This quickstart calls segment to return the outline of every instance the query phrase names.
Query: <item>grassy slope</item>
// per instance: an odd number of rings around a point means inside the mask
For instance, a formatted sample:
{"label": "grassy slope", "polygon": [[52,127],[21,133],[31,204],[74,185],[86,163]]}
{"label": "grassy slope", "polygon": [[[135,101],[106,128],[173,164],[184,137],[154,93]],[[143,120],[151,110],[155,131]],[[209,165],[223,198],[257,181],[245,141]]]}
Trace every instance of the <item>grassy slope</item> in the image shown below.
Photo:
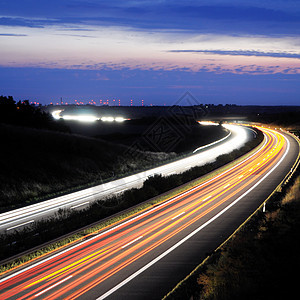
{"label": "grassy slope", "polygon": [[26,198],[26,204],[39,199],[33,198],[66,190],[70,188],[94,182],[100,183],[102,179],[108,178],[118,174],[125,174],[131,171],[152,165],[161,161],[174,157],[174,154],[142,152],[138,152],[133,155],[127,154],[128,147],[114,144],[97,139],[49,131],[0,124],[0,138],[2,143],[0,161],[0,210],[4,210],[10,207],[16,207],[23,204]]}

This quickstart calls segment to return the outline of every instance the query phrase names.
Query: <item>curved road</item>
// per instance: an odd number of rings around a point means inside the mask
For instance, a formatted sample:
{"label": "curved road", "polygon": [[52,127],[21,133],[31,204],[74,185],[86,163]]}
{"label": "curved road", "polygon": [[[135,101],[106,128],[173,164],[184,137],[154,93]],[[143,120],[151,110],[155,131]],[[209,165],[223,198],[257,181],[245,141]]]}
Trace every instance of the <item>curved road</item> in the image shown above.
{"label": "curved road", "polygon": [[0,280],[0,299],[159,299],[200,262],[208,252],[213,250],[266,198],[291,169],[299,154],[299,144],[290,136],[273,130],[261,128],[265,135],[265,141],[262,147],[249,157],[230,169],[211,179],[206,181],[195,187],[167,200],[163,203],[140,213],[102,231],[97,235],[60,253],[55,254],[42,261],[8,275]]}
{"label": "curved road", "polygon": [[147,178],[156,174],[160,174],[164,176],[183,172],[192,167],[205,164],[213,161],[221,154],[229,153],[233,150],[242,147],[252,134],[251,130],[244,127],[225,124],[224,126],[230,130],[230,134],[226,138],[200,148],[196,149],[196,153],[182,159],[151,169],[129,176],[106,183],[93,187],[38,203],[10,211],[0,214],[0,232],[10,232],[35,222],[41,219],[49,217],[53,215],[60,209],[80,209],[85,208],[92,202],[121,193],[127,189],[136,188],[140,187]]}

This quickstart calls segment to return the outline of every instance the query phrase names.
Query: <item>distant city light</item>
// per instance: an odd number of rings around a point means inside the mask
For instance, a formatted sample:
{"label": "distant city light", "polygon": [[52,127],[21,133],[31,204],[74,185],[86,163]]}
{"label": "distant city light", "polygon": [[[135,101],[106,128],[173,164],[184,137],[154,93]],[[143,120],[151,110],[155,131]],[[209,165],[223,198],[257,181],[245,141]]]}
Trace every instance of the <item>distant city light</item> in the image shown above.
{"label": "distant city light", "polygon": [[[73,105],[77,105],[77,106],[81,105],[106,106],[121,106],[121,99],[117,98],[110,98],[112,99],[106,98],[107,99],[99,98],[101,99],[93,100],[94,99],[88,100],[82,100],[74,99],[66,101],[61,101],[63,100],[57,101],[52,101],[48,104],[53,105],[58,105],[62,106]],[[147,106],[145,102],[147,101],[142,97],[139,99],[135,99],[131,98],[124,101],[122,99],[122,104],[125,106]],[[37,103],[36,101],[36,105],[39,105],[38,101]],[[149,104],[147,105],[153,106],[153,104]],[[34,104],[34,101],[30,103]],[[166,103],[163,104],[166,105]]]}
{"label": "distant city light", "polygon": [[65,115],[61,117],[66,120],[76,120],[82,122],[93,122],[98,120],[100,119],[95,116],[91,115]]}
{"label": "distant city light", "polygon": [[115,119],[112,117],[103,117],[102,116],[101,121],[108,122],[113,122]]}
{"label": "distant city light", "polygon": [[125,122],[123,121],[127,120],[122,117],[116,117],[115,120],[117,122]]}
{"label": "distant city light", "polygon": [[54,119],[55,119],[74,120],[84,122],[93,122],[98,120],[101,119],[97,117],[92,115],[61,115],[61,112],[64,110],[57,110],[52,112],[52,115]]}

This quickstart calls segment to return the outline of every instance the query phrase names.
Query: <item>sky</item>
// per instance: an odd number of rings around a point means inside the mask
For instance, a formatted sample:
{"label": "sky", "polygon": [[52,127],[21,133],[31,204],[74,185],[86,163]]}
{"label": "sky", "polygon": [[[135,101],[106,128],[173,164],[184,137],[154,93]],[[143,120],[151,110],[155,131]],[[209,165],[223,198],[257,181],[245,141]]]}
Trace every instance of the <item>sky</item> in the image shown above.
{"label": "sky", "polygon": [[109,99],[111,105],[113,99],[120,99],[122,105],[129,105],[132,98],[133,105],[141,105],[141,100],[147,105],[171,105],[177,103],[186,92],[192,93],[198,103],[254,105],[300,105],[300,0],[203,0],[199,1],[157,0],[139,0],[135,1],[117,0],[51,0],[0,0],[0,95],[11,95],[17,100],[27,99],[45,104],[59,102],[61,97],[64,102],[74,103],[75,99],[86,103],[92,99],[98,103],[102,99]]}

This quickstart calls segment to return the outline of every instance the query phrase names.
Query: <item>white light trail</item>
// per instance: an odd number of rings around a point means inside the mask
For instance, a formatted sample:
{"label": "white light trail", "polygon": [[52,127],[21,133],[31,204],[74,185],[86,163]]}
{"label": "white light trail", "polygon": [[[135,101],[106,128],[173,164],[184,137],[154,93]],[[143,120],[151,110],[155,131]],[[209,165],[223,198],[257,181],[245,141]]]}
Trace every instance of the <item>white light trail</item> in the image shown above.
{"label": "white light trail", "polygon": [[119,123],[123,122],[128,119],[125,118],[120,116],[116,117],[110,116],[98,117],[94,115],[87,114],[83,115],[82,114],[76,115],[61,115],[61,112],[64,110],[56,110],[52,112],[52,114],[53,118],[57,120],[60,119],[69,120],[73,120],[83,122],[94,122],[100,120],[104,122],[114,122],[114,121]]}
{"label": "white light trail", "polygon": [[112,117],[103,117],[102,116],[101,121],[108,122],[113,122],[115,119]]}
{"label": "white light trail", "polygon": [[55,110],[57,111],[53,111],[52,114],[53,118],[58,120],[58,119],[62,118],[60,114],[62,111],[63,110]]}
{"label": "white light trail", "polygon": [[66,120],[74,120],[82,122],[94,122],[98,120],[99,120],[99,118],[95,116],[91,115],[65,115],[61,117]]}

